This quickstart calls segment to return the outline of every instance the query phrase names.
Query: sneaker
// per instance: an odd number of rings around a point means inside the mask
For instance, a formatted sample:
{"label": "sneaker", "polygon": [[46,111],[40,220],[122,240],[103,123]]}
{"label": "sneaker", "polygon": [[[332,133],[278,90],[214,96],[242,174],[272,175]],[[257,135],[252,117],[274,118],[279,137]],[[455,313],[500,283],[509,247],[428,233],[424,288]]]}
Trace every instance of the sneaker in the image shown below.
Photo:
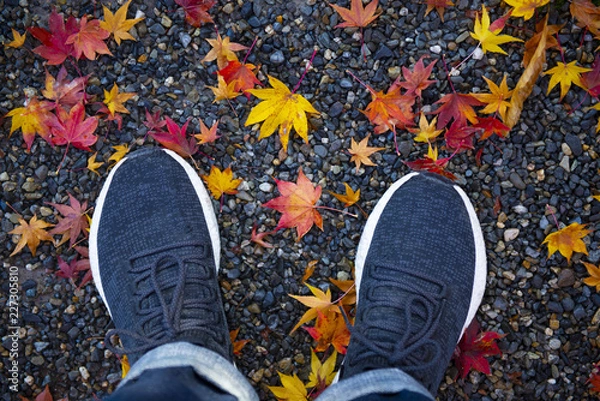
{"label": "sneaker", "polygon": [[435,395],[458,341],[474,317],[483,297],[487,273],[484,241],[476,214],[466,194],[457,186],[441,177],[427,173],[412,173],[393,184],[385,193],[367,220],[358,248],[355,262],[357,301],[356,317],[340,378],[344,379],[369,370],[388,368],[398,368],[413,377]]}
{"label": "sneaker", "polygon": [[98,291],[117,329],[107,332],[107,345],[111,347],[109,337],[117,333],[132,364],[144,353],[162,344],[179,341],[188,342],[210,349],[231,361],[233,356],[217,278],[220,254],[220,237],[211,199],[198,175],[188,163],[174,152],[162,149],[144,149],[133,153],[119,162],[111,171],[97,200],[90,233],[90,257],[92,274]]}

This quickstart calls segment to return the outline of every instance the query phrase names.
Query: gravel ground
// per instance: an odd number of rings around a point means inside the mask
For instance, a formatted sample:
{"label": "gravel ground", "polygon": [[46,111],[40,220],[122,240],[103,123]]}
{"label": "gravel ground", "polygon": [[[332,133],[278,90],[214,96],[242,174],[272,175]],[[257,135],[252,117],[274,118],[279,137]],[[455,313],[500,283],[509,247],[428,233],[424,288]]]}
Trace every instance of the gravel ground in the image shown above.
{"label": "gravel ground", "polygon": [[[426,17],[424,3],[380,0],[381,17],[364,32],[369,61],[363,62],[354,31],[332,28],[341,21],[326,2],[264,0],[229,2],[222,0],[211,10],[221,34],[248,46],[259,37],[248,61],[259,66],[261,81],[270,73],[293,88],[315,46],[320,50],[299,90],[323,113],[312,119],[309,146],[292,136],[288,157],[282,160],[276,136],[262,141],[243,123],[254,101],[240,97],[233,103],[240,118],[234,116],[227,103],[215,104],[207,85],[215,85],[216,63],[199,63],[210,47],[203,39],[215,37],[212,24],[196,29],[184,23],[183,14],[172,0],[133,0],[129,15],[140,9],[147,18],[133,29],[138,41],[110,47],[114,55],[78,63],[84,74],[92,74],[88,93],[99,96],[115,82],[125,91],[138,93],[137,100],[126,103],[132,115],[125,117],[122,131],[101,124],[100,138],[93,149],[106,161],[116,144],[127,143],[134,148],[155,145],[145,137],[144,108],[159,110],[178,121],[201,118],[207,125],[220,118],[221,140],[202,149],[215,159],[196,158],[205,174],[212,162],[221,168],[230,165],[244,181],[237,196],[228,196],[219,217],[223,246],[222,286],[230,328],[241,327],[239,339],[251,339],[236,362],[241,371],[253,382],[262,399],[272,399],[267,385],[280,385],[276,372],[298,372],[305,379],[310,366],[310,337],[302,331],[287,335],[305,309],[286,294],[304,293],[300,279],[309,260],[320,260],[312,281],[325,289],[328,277],[348,279],[364,220],[325,211],[324,232],[314,229],[297,244],[290,229],[272,236],[272,251],[248,245],[253,223],[272,230],[279,215],[259,205],[277,195],[273,179],[295,180],[298,168],[324,187],[322,205],[340,206],[326,191],[343,192],[343,181],[361,189],[361,205],[368,213],[388,186],[409,171],[401,162],[423,156],[424,147],[415,147],[408,132],[399,135],[400,158],[394,153],[392,135],[372,136],[371,145],[388,148],[372,158],[379,164],[356,172],[346,153],[351,138],[363,139],[373,128],[360,112],[370,101],[369,93],[344,72],[349,69],[378,90],[386,89],[404,66],[410,66],[424,53],[438,59],[442,53],[454,65],[469,54],[476,44],[465,34],[472,29],[474,12],[481,3],[462,0],[446,11],[444,24],[434,11]],[[500,344],[504,355],[491,360],[492,375],[472,373],[464,380],[453,381],[457,369],[450,367],[439,394],[441,400],[592,400],[586,381],[599,353],[596,346],[600,319],[600,294],[580,281],[587,275],[577,254],[570,265],[561,256],[547,257],[541,242],[555,227],[546,205],[551,206],[560,222],[594,223],[600,219],[600,203],[591,200],[599,180],[595,134],[596,113],[580,108],[569,115],[564,105],[577,105],[583,97],[582,90],[572,90],[560,104],[557,90],[546,96],[547,78],[539,80],[519,122],[508,139],[485,143],[479,167],[472,151],[455,156],[449,167],[475,204],[484,231],[489,259],[488,288],[478,317],[483,328],[507,334]],[[68,192],[93,205],[107,172],[99,177],[85,169],[88,153],[71,148],[61,172],[55,174],[65,148],[55,149],[37,138],[30,153],[26,153],[20,132],[9,138],[7,118],[0,129],[0,258],[2,262],[0,304],[7,303],[9,266],[17,266],[22,287],[20,345],[21,393],[30,398],[48,383],[55,398],[86,399],[111,393],[121,378],[118,359],[103,348],[103,337],[112,324],[92,284],[78,291],[68,281],[55,276],[57,252],[68,258],[73,251],[42,243],[35,258],[26,250],[11,259],[14,241],[8,233],[18,220],[8,204],[28,219],[35,212],[49,221],[56,219],[46,202],[66,202]],[[0,51],[0,115],[22,105],[24,88],[44,88],[44,61],[24,48]],[[481,60],[469,60],[452,80],[458,92],[487,91],[482,75],[498,83],[505,72],[512,88],[521,74],[522,44],[508,44],[508,56],[490,54]],[[12,38],[9,29],[46,24],[52,5],[44,0],[0,0],[0,38]],[[551,7],[551,23],[567,22],[559,37],[566,48],[566,59],[591,64],[595,44],[587,34],[580,49],[581,31],[570,22],[567,3]],[[67,15],[101,14],[100,1],[60,1],[54,5]],[[439,83],[424,92],[423,104],[431,104],[450,90],[440,61],[433,71]],[[0,370],[8,369],[8,309],[2,308],[0,334]],[[586,237],[590,254],[583,260],[600,262],[599,231]],[[504,12],[497,0],[486,3],[495,18]],[[11,400],[3,371],[0,400]],[[493,209],[497,197],[502,205],[498,213]],[[117,1],[104,1],[114,12]],[[557,60],[557,52],[549,52],[549,60]],[[530,31],[513,31],[522,38]],[[136,61],[145,53],[147,62]]]}

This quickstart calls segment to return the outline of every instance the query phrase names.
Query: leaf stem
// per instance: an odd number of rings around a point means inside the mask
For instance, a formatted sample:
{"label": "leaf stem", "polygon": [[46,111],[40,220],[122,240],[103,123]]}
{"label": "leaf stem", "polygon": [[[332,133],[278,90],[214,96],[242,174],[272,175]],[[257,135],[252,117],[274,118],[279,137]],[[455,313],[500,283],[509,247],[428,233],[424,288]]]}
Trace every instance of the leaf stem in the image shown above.
{"label": "leaf stem", "polygon": [[464,59],[457,65],[453,67],[452,66],[452,70],[458,69],[459,68],[473,56],[476,50],[480,48],[481,44],[481,42],[478,43],[478,44],[468,56]]}
{"label": "leaf stem", "polygon": [[546,208],[548,211],[552,216],[554,221],[557,228],[558,229],[560,229],[560,227],[554,212],[547,203],[546,205]]}
{"label": "leaf stem", "polygon": [[445,60],[445,55],[442,55],[442,60],[445,72],[447,73],[447,79],[452,90],[452,92],[456,94],[456,91],[454,86],[450,78],[450,72],[449,72],[447,64]]}
{"label": "leaf stem", "polygon": [[334,300],[332,304],[335,304],[339,302],[355,287],[355,283],[354,283],[339,297],[335,301]]}
{"label": "leaf stem", "polygon": [[376,95],[375,91],[368,85],[359,78],[349,70],[346,70],[346,74],[347,73],[355,80],[368,90],[372,95]]}
{"label": "leaf stem", "polygon": [[246,64],[247,59],[249,56],[258,39],[258,36],[256,36],[253,41],[251,46],[246,53],[245,58],[244,56],[243,64]]}
{"label": "leaf stem", "polygon": [[60,163],[56,172],[56,174],[58,174],[66,158],[66,156],[68,152],[70,144],[70,142],[67,142],[67,145],[62,159]]}
{"label": "leaf stem", "polygon": [[350,216],[355,218],[359,218],[358,217],[356,214],[350,213],[346,211],[333,208],[325,206],[316,206],[313,208],[320,209],[342,213],[342,214]]}
{"label": "leaf stem", "polygon": [[314,58],[317,52],[317,51],[316,47],[313,51],[313,52],[309,61],[308,62],[304,71],[298,82],[292,91],[292,93],[295,93],[298,89],[301,83],[306,75],[308,71],[312,65]]}
{"label": "leaf stem", "polygon": [[561,57],[563,64],[567,65],[564,54],[564,50],[561,44],[559,36],[557,31],[557,33],[555,34],[557,41]]}

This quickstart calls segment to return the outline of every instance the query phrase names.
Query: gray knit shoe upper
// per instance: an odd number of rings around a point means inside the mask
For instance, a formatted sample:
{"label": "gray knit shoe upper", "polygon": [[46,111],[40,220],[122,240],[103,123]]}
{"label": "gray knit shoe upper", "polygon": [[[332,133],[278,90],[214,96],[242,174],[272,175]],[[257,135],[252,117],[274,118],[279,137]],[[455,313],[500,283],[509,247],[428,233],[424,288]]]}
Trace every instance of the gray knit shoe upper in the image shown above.
{"label": "gray knit shoe upper", "polygon": [[444,179],[428,174],[413,173],[396,182],[384,195],[368,219],[358,249],[356,261],[356,281],[358,297],[356,318],[341,375],[342,379],[369,370],[385,368],[398,368],[411,375],[435,395],[459,338],[474,316],[481,301],[485,287],[486,273],[485,247],[477,218],[470,202],[462,190]]}
{"label": "gray knit shoe upper", "polygon": [[95,282],[117,328],[107,335],[118,334],[129,357],[133,362],[150,349],[169,342],[186,341],[208,348],[232,361],[232,355],[226,321],[220,297],[220,290],[217,280],[220,247],[218,229],[211,201],[198,175],[183,159],[172,152],[158,149],[145,149],[132,154],[113,168],[97,201],[90,236],[90,258]]}

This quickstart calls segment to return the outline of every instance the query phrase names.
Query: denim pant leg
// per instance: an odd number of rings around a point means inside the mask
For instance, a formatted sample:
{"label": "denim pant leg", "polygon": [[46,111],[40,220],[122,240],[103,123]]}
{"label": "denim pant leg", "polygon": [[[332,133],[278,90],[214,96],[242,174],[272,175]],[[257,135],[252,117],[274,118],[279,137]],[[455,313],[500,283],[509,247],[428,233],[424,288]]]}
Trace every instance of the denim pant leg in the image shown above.
{"label": "denim pant leg", "polygon": [[[434,401],[434,398],[429,391],[413,378],[409,375],[399,369],[391,368],[389,369],[383,369],[373,370],[361,373],[333,384],[329,387],[318,397],[318,401],[337,401],[341,400],[352,401]],[[384,398],[390,394],[393,398]],[[370,396],[375,398],[368,398]]]}
{"label": "denim pant leg", "polygon": [[[138,396],[133,389],[148,386],[144,394],[157,394],[156,400],[172,399],[180,401],[203,401],[207,400],[224,401],[258,401],[258,397],[251,385],[233,364],[218,354],[205,348],[185,342],[177,342],[163,345],[156,348],[143,355],[131,368],[128,374],[113,394],[107,401],[120,401],[124,400],[137,401],[152,401],[155,400]],[[178,393],[174,394],[163,389],[177,388]]]}

